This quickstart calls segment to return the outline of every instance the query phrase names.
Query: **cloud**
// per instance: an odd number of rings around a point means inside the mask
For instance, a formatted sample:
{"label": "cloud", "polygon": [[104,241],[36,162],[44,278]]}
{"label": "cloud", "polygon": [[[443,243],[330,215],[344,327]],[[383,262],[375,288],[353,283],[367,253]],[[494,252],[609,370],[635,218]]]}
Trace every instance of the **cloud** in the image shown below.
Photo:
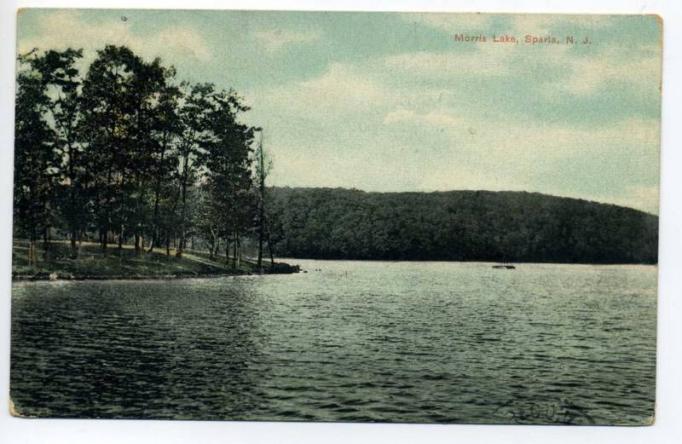
{"label": "cloud", "polygon": [[510,65],[509,61],[513,56],[513,51],[498,45],[487,44],[478,46],[475,51],[463,52],[446,51],[440,52],[428,52],[424,51],[400,54],[386,57],[383,61],[389,69],[393,69],[416,75],[445,78],[450,78],[454,75],[463,76],[501,76],[509,72]]}
{"label": "cloud", "polygon": [[476,13],[457,14],[449,13],[401,13],[400,17],[407,22],[420,24],[442,31],[450,33],[463,32],[482,32],[491,26],[493,15]]}
{"label": "cloud", "polygon": [[509,33],[522,38],[527,34],[541,36],[552,34],[558,28],[572,27],[578,29],[588,28],[593,29],[606,27],[612,24],[612,17],[605,15],[571,15],[549,14],[516,14],[456,13],[401,13],[400,17],[407,22],[420,24],[434,29],[452,34],[461,32],[474,34]]}
{"label": "cloud", "polygon": [[391,92],[383,85],[364,73],[361,69],[353,65],[334,62],[330,64],[324,73],[317,77],[297,82],[293,82],[270,88],[247,91],[245,95],[250,98],[251,103],[254,108],[267,108],[280,112],[285,116],[307,116],[314,119],[321,118],[325,119],[363,112],[367,112],[391,100]]}
{"label": "cloud", "polygon": [[[558,90],[577,96],[586,96],[598,92],[602,87],[612,84],[623,85],[632,92],[640,94],[648,89],[659,87],[661,75],[660,56],[653,51],[646,55],[638,57],[634,54],[629,58],[619,58],[614,55],[601,53],[593,56],[578,58],[565,58],[563,62],[567,68],[567,78],[548,84],[543,92],[550,96]],[[654,93],[656,91],[646,91]]]}
{"label": "cloud", "polygon": [[309,31],[296,31],[277,29],[276,30],[260,31],[254,32],[253,34],[257,41],[269,52],[275,52],[293,44],[301,44],[314,42],[320,39],[321,35],[319,32]]}
{"label": "cloud", "polygon": [[161,57],[165,60],[188,59],[200,62],[206,62],[212,59],[212,53],[201,33],[189,27],[179,26],[167,27],[155,32],[138,32],[134,31],[130,20],[126,21],[119,20],[103,23],[88,23],[82,19],[80,12],[73,10],[58,10],[42,16],[38,20],[37,29],[30,30],[36,37],[21,38],[18,43],[18,49],[21,54],[34,48],[49,49],[82,48],[94,56],[94,51],[103,48],[106,44],[125,45],[146,58]]}
{"label": "cloud", "polygon": [[[150,38],[151,42],[152,48],[149,52],[157,52],[162,54],[164,49],[169,50],[179,56],[184,57],[193,58],[203,62],[209,61],[212,57],[212,53],[201,34],[190,28],[177,27],[163,30]],[[137,47],[141,45],[137,40],[132,45]],[[149,44],[146,37],[143,44]]]}
{"label": "cloud", "polygon": [[446,128],[451,130],[462,125],[462,119],[445,110],[434,110],[424,114],[419,114],[411,110],[399,109],[390,112],[386,115],[383,121],[384,124],[405,123],[424,125],[441,128]]}
{"label": "cloud", "polygon": [[588,28],[593,30],[610,26],[613,24],[613,16],[603,15],[566,15],[554,14],[550,15],[544,14],[520,14],[518,15],[510,16],[512,28],[510,31],[522,36],[529,34],[537,36],[555,35],[557,28],[566,28],[583,29]]}

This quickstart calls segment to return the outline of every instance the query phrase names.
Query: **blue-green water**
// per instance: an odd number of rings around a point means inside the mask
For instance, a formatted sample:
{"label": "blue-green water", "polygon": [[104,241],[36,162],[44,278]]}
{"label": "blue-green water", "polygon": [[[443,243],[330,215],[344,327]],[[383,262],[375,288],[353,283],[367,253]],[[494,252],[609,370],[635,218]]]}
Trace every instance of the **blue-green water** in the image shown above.
{"label": "blue-green water", "polygon": [[643,424],[653,416],[655,389],[656,267],[519,264],[516,270],[497,270],[483,263],[298,261],[307,274],[163,281],[63,282],[17,283],[13,284],[11,394],[17,410],[26,416],[71,417],[426,422]]}

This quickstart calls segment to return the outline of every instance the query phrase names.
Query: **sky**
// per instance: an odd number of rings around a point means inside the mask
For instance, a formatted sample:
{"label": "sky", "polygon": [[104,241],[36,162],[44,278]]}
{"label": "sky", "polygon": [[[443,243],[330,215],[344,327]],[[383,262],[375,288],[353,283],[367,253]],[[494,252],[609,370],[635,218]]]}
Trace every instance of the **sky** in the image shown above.
{"label": "sky", "polygon": [[[270,185],[343,187],[374,191],[501,190],[528,191],[618,204],[658,214],[660,111],[661,26],[655,16],[587,16],[400,13],[292,12],[24,9],[18,18],[18,50],[84,48],[86,65],[105,44],[126,45],[148,60],[157,57],[177,68],[178,79],[194,82],[212,82],[222,88],[234,88],[251,108],[242,120],[264,128],[266,149],[273,162]],[[526,44],[525,36],[556,37],[561,43]],[[486,42],[460,42],[454,35],[485,36]],[[493,36],[514,36],[519,43],[493,42]],[[564,44],[566,36],[574,36],[575,44]]]}

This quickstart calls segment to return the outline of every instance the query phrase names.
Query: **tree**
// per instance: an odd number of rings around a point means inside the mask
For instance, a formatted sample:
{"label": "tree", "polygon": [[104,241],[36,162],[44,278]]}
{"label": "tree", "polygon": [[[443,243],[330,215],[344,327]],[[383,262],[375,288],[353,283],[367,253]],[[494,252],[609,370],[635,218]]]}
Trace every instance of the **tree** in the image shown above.
{"label": "tree", "polygon": [[54,214],[52,204],[54,197],[58,159],[54,149],[55,141],[54,133],[46,121],[45,114],[51,102],[47,92],[48,80],[39,69],[41,58],[34,50],[18,57],[19,71],[17,77],[17,91],[15,133],[14,217],[18,231],[29,239],[29,264],[33,264],[37,261],[36,242],[42,232],[44,243],[44,254],[47,261],[49,229],[53,222]]}
{"label": "tree", "polygon": [[78,133],[78,127],[80,119],[80,77],[75,65],[82,56],[82,50],[68,49],[64,51],[49,50],[41,56],[33,59],[33,66],[39,73],[45,84],[49,100],[45,108],[50,128],[54,135],[54,151],[59,160],[55,166],[59,186],[55,191],[60,215],[66,222],[70,236],[72,257],[77,257],[78,252],[76,242],[87,220],[85,194],[81,188],[83,169]]}
{"label": "tree", "polygon": [[240,239],[246,230],[252,226],[254,210],[253,202],[251,164],[252,145],[255,129],[238,122],[238,114],[249,110],[233,90],[212,93],[210,102],[211,106],[207,124],[211,132],[210,138],[206,139],[205,166],[206,183],[209,193],[211,205],[221,213],[220,231],[226,243],[226,260],[229,256],[228,246],[231,240],[233,249],[233,266],[238,268],[240,257]]}
{"label": "tree", "polygon": [[266,159],[263,143],[264,134],[260,127],[255,130],[260,132],[260,138],[256,149],[255,156],[256,163],[255,166],[257,204],[258,212],[257,218],[258,240],[258,248],[257,265],[258,269],[262,271],[263,247],[266,233],[268,237],[268,245],[270,253],[271,267],[274,267],[274,260],[271,243],[269,236],[269,230],[267,226],[266,213],[266,195],[267,189],[266,184],[266,180],[272,168],[272,162]]}
{"label": "tree", "polygon": [[176,254],[178,258],[182,256],[185,245],[188,228],[187,203],[187,197],[189,189],[198,179],[198,174],[200,169],[204,151],[211,142],[213,136],[210,127],[211,121],[209,116],[215,106],[213,99],[215,92],[214,86],[208,83],[193,85],[183,83],[183,101],[178,111],[181,131],[178,146],[178,173],[180,189],[180,218],[179,231],[180,237]]}
{"label": "tree", "polygon": [[177,89],[167,85],[174,75],[174,69],[162,67],[159,58],[148,64],[140,60],[135,65],[132,91],[131,142],[126,154],[129,158],[128,166],[131,188],[129,201],[133,210],[127,223],[133,236],[136,255],[141,252],[141,240],[149,218],[149,201],[155,193],[158,182],[169,179],[166,158],[172,144],[173,137],[177,130],[175,110],[177,95]]}
{"label": "tree", "polygon": [[131,121],[135,103],[133,94],[135,78],[134,70],[141,64],[141,60],[127,48],[108,45],[102,50],[98,51],[98,56],[91,64],[83,84],[82,99],[82,134],[86,149],[87,174],[86,181],[93,189],[93,209],[102,249],[106,251],[111,230],[118,230],[119,246],[123,240],[127,209],[126,193],[129,189],[128,174],[130,165],[128,153],[131,149],[132,133]]}
{"label": "tree", "polygon": [[[172,197],[177,187],[172,186],[176,178],[179,159],[178,146],[179,137],[182,131],[182,123],[178,114],[178,109],[183,95],[179,87],[169,84],[168,79],[172,78],[174,72],[169,70],[166,74],[168,78],[166,84],[159,93],[157,111],[152,129],[153,135],[158,141],[156,149],[152,154],[153,159],[150,172],[153,177],[153,184],[152,214],[150,235],[151,239],[149,249],[150,253],[160,241],[162,221],[161,214],[163,201],[173,201]],[[164,212],[169,216],[167,207]],[[162,231],[167,234],[167,228]]]}

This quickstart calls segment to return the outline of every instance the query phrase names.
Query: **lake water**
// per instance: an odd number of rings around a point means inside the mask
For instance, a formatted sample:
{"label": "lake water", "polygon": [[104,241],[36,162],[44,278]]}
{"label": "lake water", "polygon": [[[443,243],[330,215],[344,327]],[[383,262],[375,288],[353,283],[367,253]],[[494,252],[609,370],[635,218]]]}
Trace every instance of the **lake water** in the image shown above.
{"label": "lake water", "polygon": [[12,301],[11,395],[18,410],[25,415],[67,417],[423,422],[512,423],[643,424],[653,415],[655,391],[656,267],[519,264],[516,270],[498,270],[485,263],[316,261],[291,260],[309,272],[300,274],[163,281],[57,282],[14,283]]}

